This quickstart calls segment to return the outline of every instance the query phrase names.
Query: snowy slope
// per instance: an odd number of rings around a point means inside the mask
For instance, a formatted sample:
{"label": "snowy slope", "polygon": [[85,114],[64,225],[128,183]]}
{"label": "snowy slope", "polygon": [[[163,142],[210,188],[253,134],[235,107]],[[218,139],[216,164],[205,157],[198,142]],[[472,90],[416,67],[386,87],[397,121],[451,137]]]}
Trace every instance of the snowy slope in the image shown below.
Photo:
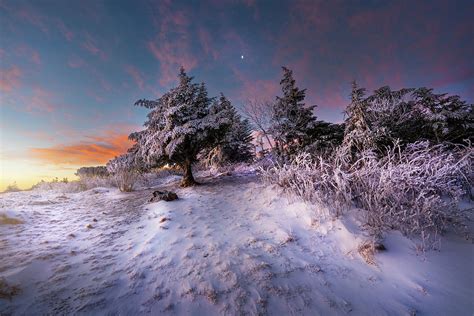
{"label": "snowy slope", "polygon": [[178,192],[180,199],[172,202],[145,203],[152,193],[151,189],[128,193],[102,188],[79,193],[29,192],[9,193],[0,196],[0,214],[21,219],[22,224],[0,225],[0,278],[12,285],[18,285],[22,291],[11,300],[0,299],[0,314],[117,314],[157,313],[207,315],[222,314],[323,315],[347,314],[358,315],[426,314],[433,315],[472,315],[474,311],[473,244],[459,237],[447,236],[441,251],[417,255],[414,243],[394,231],[386,240],[387,251],[376,256],[377,266],[367,265],[358,254],[357,247],[365,238],[352,216],[342,220],[319,222],[314,216],[313,206],[299,202],[290,204],[277,190],[263,186],[254,175],[202,179],[205,185],[178,190],[176,182],[167,185]]}

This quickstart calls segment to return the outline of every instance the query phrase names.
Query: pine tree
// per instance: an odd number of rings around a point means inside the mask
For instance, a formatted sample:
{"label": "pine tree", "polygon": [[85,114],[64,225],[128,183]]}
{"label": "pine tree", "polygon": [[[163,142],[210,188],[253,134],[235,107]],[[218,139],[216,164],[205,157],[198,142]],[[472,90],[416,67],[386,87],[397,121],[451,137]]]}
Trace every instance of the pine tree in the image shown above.
{"label": "pine tree", "polygon": [[282,67],[284,73],[280,85],[282,90],[283,96],[277,98],[276,102],[274,103],[270,130],[276,143],[279,154],[288,156],[311,142],[311,132],[315,125],[316,119],[313,114],[313,110],[316,106],[305,106],[304,99],[305,99],[306,89],[301,90],[297,87],[291,70],[285,67]]}
{"label": "pine tree", "polygon": [[204,82],[200,85],[192,82],[193,77],[188,76],[182,67],[179,74],[179,85],[171,90],[155,101],[145,100],[139,100],[134,104],[143,106],[152,109],[144,125],[146,129],[142,131],[130,134],[130,138],[138,143],[138,152],[149,166],[155,166],[167,163],[175,163],[183,169],[184,174],[181,186],[190,186],[196,184],[192,171],[192,166],[197,159],[198,154],[204,149],[212,146],[226,122],[222,116],[218,119],[211,117],[209,109],[213,99],[209,98]]}
{"label": "pine tree", "polygon": [[252,157],[253,146],[251,142],[253,140],[251,127],[248,120],[243,120],[229,100],[221,93],[219,100],[214,102],[210,109],[210,113],[214,120],[221,122],[220,126],[222,127],[215,139],[217,141],[214,147],[206,155],[208,160],[213,163],[218,164],[247,161]]}
{"label": "pine tree", "polygon": [[305,147],[304,151],[316,156],[330,156],[334,149],[341,145],[344,137],[345,124],[338,124],[326,122],[327,121],[315,121],[315,126],[311,132],[312,139],[312,143]]}
{"label": "pine tree", "polygon": [[351,102],[347,107],[345,111],[346,118],[345,123],[345,127],[343,143],[344,148],[347,150],[349,155],[353,158],[356,153],[372,147],[373,141],[372,133],[367,111],[367,103],[364,98],[365,94],[365,88],[359,88],[355,80],[352,83],[351,98]]}

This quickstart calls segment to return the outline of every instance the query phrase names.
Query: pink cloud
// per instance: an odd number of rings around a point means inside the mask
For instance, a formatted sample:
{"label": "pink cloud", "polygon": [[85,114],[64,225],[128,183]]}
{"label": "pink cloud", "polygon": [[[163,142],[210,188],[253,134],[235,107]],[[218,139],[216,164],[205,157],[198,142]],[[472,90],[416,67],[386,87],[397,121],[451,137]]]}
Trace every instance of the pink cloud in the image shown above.
{"label": "pink cloud", "polygon": [[258,20],[260,16],[259,10],[258,9],[257,2],[254,0],[243,0],[244,6],[245,4],[248,8],[253,9],[254,13],[253,16],[254,20]]}
{"label": "pink cloud", "polygon": [[142,74],[136,67],[130,65],[126,65],[125,68],[126,72],[131,76],[141,91],[145,89],[145,81]]}
{"label": "pink cloud", "polygon": [[210,56],[215,60],[219,58],[219,51],[215,50],[212,44],[212,39],[210,34],[207,30],[203,28],[199,28],[198,33],[199,39],[205,53]]}
{"label": "pink cloud", "polygon": [[53,103],[53,94],[50,92],[43,89],[39,87],[33,88],[33,94],[27,103],[26,110],[31,113],[36,111],[41,112],[46,112],[50,113],[54,111],[56,107]]}
{"label": "pink cloud", "polygon": [[244,73],[233,66],[232,70],[235,77],[239,80],[241,84],[241,88],[237,91],[237,95],[236,97],[243,101],[251,99],[264,100],[274,100],[279,92],[279,79],[276,78],[267,80],[265,79],[254,79],[250,78]]}
{"label": "pink cloud", "polygon": [[93,55],[99,56],[101,59],[106,60],[107,56],[105,52],[99,48],[97,44],[96,45],[96,40],[88,33],[86,33],[85,38],[85,39],[82,44],[82,47],[86,50]]}
{"label": "pink cloud", "polygon": [[10,92],[20,86],[20,79],[22,75],[22,71],[16,66],[13,66],[8,69],[4,70],[1,71],[0,78],[0,90],[4,91],[5,92]]}
{"label": "pink cloud", "polygon": [[231,43],[239,48],[240,51],[249,51],[248,46],[246,43],[239,34],[232,30],[229,30],[231,31],[227,31],[224,35],[224,38],[230,43]]}
{"label": "pink cloud", "polygon": [[68,28],[66,26],[62,20],[58,19],[57,21],[57,25],[58,29],[63,36],[69,41],[73,41],[72,40],[74,37],[74,33]]}
{"label": "pink cloud", "polygon": [[103,97],[99,95],[95,92],[91,90],[90,90],[86,92],[87,95],[93,98],[96,102],[101,103],[105,102]]}
{"label": "pink cloud", "polygon": [[292,7],[292,20],[291,27],[295,29],[309,31],[313,33],[319,33],[327,31],[337,22],[338,13],[337,12],[338,5],[336,1],[331,2],[319,0],[297,0]]}
{"label": "pink cloud", "polygon": [[107,91],[111,91],[112,90],[112,86],[105,78],[101,77],[99,79],[100,84],[103,89]]}
{"label": "pink cloud", "polygon": [[38,52],[34,49],[25,44],[23,44],[16,47],[15,51],[18,56],[22,56],[26,57],[33,63],[37,65],[39,65],[42,63],[41,58]]}
{"label": "pink cloud", "polygon": [[37,51],[33,51],[31,57],[31,61],[36,64],[39,65],[41,64],[41,59],[39,53]]}
{"label": "pink cloud", "polygon": [[152,7],[152,10],[159,10],[153,16],[159,16],[159,19],[155,18],[153,23],[159,28],[159,32],[155,37],[155,39],[147,42],[147,46],[151,53],[160,62],[160,76],[159,81],[161,85],[167,85],[175,80],[180,66],[185,67],[188,71],[197,66],[197,59],[191,48],[191,43],[192,37],[189,30],[189,13],[185,11],[180,11],[172,10],[170,1],[163,1]]}
{"label": "pink cloud", "polygon": [[166,85],[176,80],[177,74],[181,65],[188,71],[197,66],[197,60],[187,49],[186,45],[181,44],[178,42],[173,43],[167,42],[161,42],[158,47],[154,42],[148,42],[148,47],[157,60],[160,62],[160,68],[161,72],[160,81],[161,85]]}
{"label": "pink cloud", "polygon": [[81,58],[76,56],[72,56],[68,61],[68,66],[72,68],[81,68],[85,66],[86,66],[86,62]]}
{"label": "pink cloud", "polygon": [[20,18],[28,22],[37,27],[44,33],[49,34],[49,30],[47,26],[46,19],[46,18],[37,12],[32,9],[31,7],[23,6],[16,13]]}

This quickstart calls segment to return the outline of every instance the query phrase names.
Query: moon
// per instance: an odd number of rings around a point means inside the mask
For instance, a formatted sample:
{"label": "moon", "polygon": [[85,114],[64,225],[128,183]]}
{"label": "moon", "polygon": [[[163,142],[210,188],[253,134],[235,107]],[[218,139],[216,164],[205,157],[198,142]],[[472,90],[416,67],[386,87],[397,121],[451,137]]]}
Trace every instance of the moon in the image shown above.
{"label": "moon", "polygon": [[241,55],[241,59],[244,59],[244,55]]}

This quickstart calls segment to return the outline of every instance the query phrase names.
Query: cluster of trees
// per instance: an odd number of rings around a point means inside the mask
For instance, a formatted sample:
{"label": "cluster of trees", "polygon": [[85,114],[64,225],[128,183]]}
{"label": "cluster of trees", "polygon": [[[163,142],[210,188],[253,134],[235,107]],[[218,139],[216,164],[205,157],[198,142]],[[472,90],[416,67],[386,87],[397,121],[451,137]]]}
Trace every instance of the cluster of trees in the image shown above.
{"label": "cluster of trees", "polygon": [[316,105],[308,105],[304,102],[306,94],[306,89],[301,89],[297,87],[292,71],[286,67],[282,67],[283,71],[283,77],[280,82],[282,96],[277,96],[275,101],[248,101],[243,108],[243,112],[251,121],[255,129],[260,136],[260,144],[262,151],[266,151],[264,144],[265,143],[278,159],[287,162],[293,158],[297,153],[306,152],[321,154],[327,154],[336,146],[341,143],[344,136],[344,124],[335,124],[317,119],[314,113]]}
{"label": "cluster of trees", "polygon": [[156,100],[139,99],[135,104],[150,109],[144,130],[132,133],[129,137],[135,144],[127,153],[110,161],[107,165],[107,171],[113,174],[125,170],[144,170],[169,164],[180,166],[184,174],[182,185],[189,186],[196,183],[192,171],[193,164],[199,160],[222,164],[248,160],[253,157],[254,149],[252,133],[256,132],[262,147],[264,139],[275,158],[280,162],[288,163],[298,154],[302,152],[325,157],[331,156],[335,149],[343,147],[348,160],[357,159],[358,154],[369,149],[381,153],[396,140],[403,145],[422,140],[438,143],[446,142],[459,143],[473,136],[473,106],[455,96],[434,93],[432,89],[423,88],[392,91],[388,86],[377,89],[370,95],[353,83],[350,103],[345,110],[346,118],[343,124],[335,124],[319,120],[314,114],[315,106],[305,104],[306,90],[298,87],[290,69],[283,67],[283,76],[280,83],[282,93],[274,101],[248,102],[242,110],[247,119],[241,117],[229,99],[222,94],[218,97],[209,97],[205,83],[197,84],[181,67],[178,85]]}
{"label": "cluster of trees", "polygon": [[[262,133],[274,138],[274,150],[279,158],[275,165],[263,171],[264,180],[277,184],[290,193],[320,205],[320,210],[329,209],[330,214],[337,215],[354,206],[365,211],[367,226],[378,239],[386,229],[397,229],[408,235],[416,235],[422,239],[422,248],[430,247],[439,241],[439,236],[448,225],[462,226],[464,212],[459,205],[460,198],[470,195],[474,177],[474,151],[471,144],[474,139],[474,106],[464,101],[458,96],[434,93],[432,89],[425,88],[393,90],[386,86],[378,89],[369,95],[354,82],[352,86],[351,101],[345,111],[346,118],[343,124],[332,124],[316,120],[312,108],[304,105],[305,91],[296,87],[291,71],[285,68],[281,84],[283,93],[265,112],[271,114],[269,121],[259,120],[262,125],[257,125]],[[254,117],[265,111],[252,106],[246,109]]]}
{"label": "cluster of trees", "polygon": [[270,145],[270,148],[286,161],[298,153],[304,152],[320,156],[326,156],[339,146],[344,145],[351,149],[347,154],[352,155],[365,150],[372,149],[381,153],[397,139],[403,146],[417,141],[426,140],[434,144],[449,142],[458,144],[474,138],[474,114],[473,105],[465,102],[459,96],[433,93],[433,89],[423,88],[409,88],[393,91],[387,86],[381,87],[368,96],[365,89],[359,87],[355,81],[352,85],[351,100],[345,111],[345,121],[341,124],[334,124],[318,120],[314,114],[315,106],[307,106],[304,101],[306,90],[297,87],[291,70],[283,67],[283,78],[280,83],[283,95],[274,102],[250,102],[242,109]]}

